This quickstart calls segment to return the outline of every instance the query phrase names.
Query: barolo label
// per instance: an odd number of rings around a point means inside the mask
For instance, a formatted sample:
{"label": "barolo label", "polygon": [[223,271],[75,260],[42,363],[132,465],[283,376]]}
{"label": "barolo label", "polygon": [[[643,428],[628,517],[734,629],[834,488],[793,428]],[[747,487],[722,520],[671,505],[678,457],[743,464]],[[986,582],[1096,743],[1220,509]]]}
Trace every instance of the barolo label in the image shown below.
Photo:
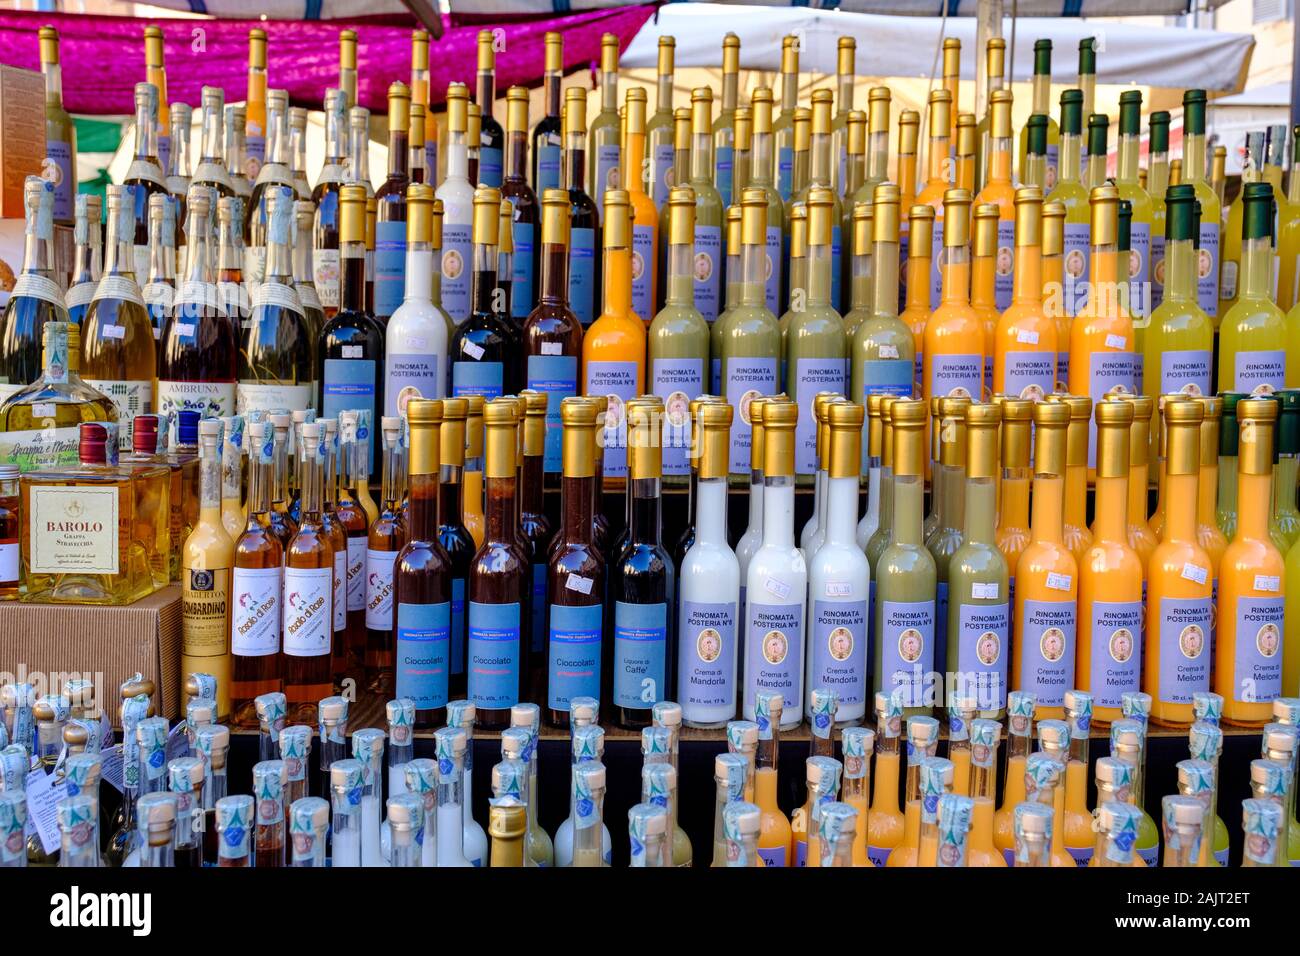
{"label": "barolo label", "polygon": [[651,369],[651,392],[664,400],[665,408],[662,443],[662,474],[680,476],[689,474],[689,453],[691,442],[689,415],[689,401],[704,392],[704,360],[699,358],[654,358]]}
{"label": "barolo label", "polygon": [[680,607],[679,626],[681,655],[678,696],[688,720],[694,718],[692,707],[734,706],[735,698],[737,604],[730,602],[702,602],[683,600]]}
{"label": "barolo label", "polygon": [[159,411],[170,416],[173,421],[180,410],[192,410],[198,412],[202,418],[220,417],[234,414],[236,385],[232,383],[160,381],[157,388]]}
{"label": "barolo label", "polygon": [[891,690],[897,686],[903,689],[903,703],[905,707],[921,706],[925,698],[927,680],[933,671],[935,615],[935,601],[900,602],[877,597],[877,609],[881,622],[880,635],[882,668],[880,678],[882,687]]}
{"label": "barolo label", "polygon": [[434,604],[403,603],[397,605],[396,640],[396,695],[414,700],[418,711],[443,707],[448,703],[449,667],[450,605],[446,602]]}
{"label": "barolo label", "polygon": [[[747,686],[746,701],[752,701],[758,691],[781,692],[786,711],[802,707],[803,663],[804,652],[803,641],[804,607],[803,603],[787,604],[771,604],[754,601],[746,605],[746,654],[745,677]],[[748,691],[749,684],[755,688],[753,693]]]}
{"label": "barolo label", "polygon": [[1022,642],[1019,687],[1033,694],[1039,705],[1049,707],[1062,706],[1065,691],[1073,686],[1076,630],[1076,601],[1040,601],[1025,599],[1023,609],[1023,621],[1017,637]]}
{"label": "barolo label", "polygon": [[527,362],[527,385],[529,389],[546,393],[548,397],[544,459],[544,471],[549,472],[560,472],[562,463],[562,423],[560,415],[562,399],[577,395],[577,360],[576,356],[550,355],[529,355]]}
{"label": "barolo label", "polygon": [[1239,351],[1235,354],[1234,371],[1234,390],[1251,395],[1268,395],[1284,388],[1286,359],[1284,349]]}
{"label": "barolo label", "polygon": [[1234,701],[1246,703],[1267,703],[1282,694],[1282,644],[1284,609],[1284,598],[1246,597],[1238,598],[1235,614],[1235,626],[1233,696]]}
{"label": "barolo label", "polygon": [[717,226],[696,225],[694,233],[694,252],[693,267],[695,307],[710,325],[717,319],[720,310],[721,268],[721,228]]}
{"label": "barolo label", "polygon": [[332,567],[310,569],[286,567],[284,571],[284,598],[283,651],[287,656],[308,657],[328,655],[331,647],[332,633],[334,574]]}
{"label": "barolo label", "polygon": [[[811,410],[814,397],[819,391],[828,391],[842,394],[846,391],[845,374],[846,364],[843,358],[797,358],[795,362],[796,400],[800,408]],[[797,474],[814,474],[817,469],[817,423],[810,413],[800,415],[796,424],[795,443],[795,469]]]}
{"label": "barolo label", "polygon": [[629,361],[590,361],[586,362],[587,374],[584,395],[608,396],[609,402],[602,437],[604,476],[623,479],[627,474],[627,429],[625,403],[637,394],[638,363]]}
{"label": "barolo label", "polygon": [[226,651],[231,616],[230,598],[230,572],[229,568],[209,569],[185,568],[182,574],[183,589],[182,594],[183,652],[186,657],[221,657]]}
{"label": "barolo label", "polygon": [[[495,398],[503,395],[503,365],[499,362],[455,361],[452,367],[452,397],[480,395],[487,399]],[[462,350],[467,352],[471,347],[479,348],[465,338],[462,342]]]}
{"label": "barolo label", "polygon": [[33,485],[29,497],[30,569],[35,574],[60,574],[73,573],[115,575],[119,573],[119,497],[117,488],[67,487],[45,487]]}
{"label": "barolo label", "polygon": [[518,703],[521,647],[521,609],[519,603],[493,604],[470,601],[468,617],[468,697],[478,708],[503,709]]}
{"label": "barolo label", "polygon": [[738,357],[730,357],[726,362],[724,392],[727,401],[736,410],[730,430],[730,473],[748,473],[751,469],[750,457],[752,437],[750,406],[755,398],[772,395],[777,391],[777,359],[769,357]]}
{"label": "barolo label", "polygon": [[555,605],[550,606],[547,691],[549,708],[561,711],[568,711],[572,698],[584,696],[599,697],[601,667],[602,606],[598,604],[578,607]]}
{"label": "barolo label", "polygon": [[1141,600],[1126,602],[1111,602],[1093,601],[1091,609],[1091,686],[1097,706],[1121,708],[1123,693],[1140,690],[1143,622],[1143,606]]}
{"label": "barolo label", "polygon": [[381,551],[368,549],[366,553],[366,571],[365,575],[366,597],[366,627],[371,630],[382,631],[392,630],[393,625],[394,579],[394,564],[398,555],[398,551]]}
{"label": "barolo label", "polygon": [[617,706],[632,709],[648,709],[656,702],[666,697],[667,604],[663,603],[639,604],[616,601],[614,628],[614,699]]}
{"label": "barolo label", "polygon": [[1211,367],[1211,354],[1209,350],[1177,350],[1161,352],[1161,386],[1159,394],[1164,395],[1178,393],[1193,395],[1210,395]]}
{"label": "barolo label", "polygon": [[236,567],[233,572],[232,609],[230,635],[232,655],[246,657],[259,657],[277,653],[280,648],[282,571],[280,567],[257,569]]}
{"label": "barolo label", "polygon": [[1000,709],[1005,706],[1008,670],[1010,605],[1005,602],[991,605],[960,604],[957,609],[958,630],[957,639],[957,696],[975,696],[980,710]]}
{"label": "barolo label", "polygon": [[808,677],[808,687],[836,689],[840,705],[857,705],[866,701],[867,600],[854,601],[833,601],[815,600],[813,608],[813,632],[810,636],[811,646],[811,672]]}
{"label": "barolo label", "polygon": [[595,229],[583,227],[571,229],[569,269],[569,306],[584,327],[590,325],[596,315],[595,255]]}

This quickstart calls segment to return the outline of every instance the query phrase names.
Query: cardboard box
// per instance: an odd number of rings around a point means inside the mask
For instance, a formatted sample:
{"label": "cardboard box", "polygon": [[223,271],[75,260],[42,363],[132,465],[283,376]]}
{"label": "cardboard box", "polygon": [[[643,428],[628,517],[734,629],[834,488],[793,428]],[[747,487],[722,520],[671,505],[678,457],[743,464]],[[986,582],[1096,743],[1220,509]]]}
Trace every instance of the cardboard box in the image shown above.
{"label": "cardboard box", "polygon": [[27,176],[41,175],[45,153],[45,97],[44,80],[41,73],[0,65],[0,218],[24,218],[24,181]]}
{"label": "cardboard box", "polygon": [[121,683],[137,672],[156,683],[155,705],[160,715],[176,721],[180,713],[182,622],[180,585],[173,584],[129,606],[96,606],[0,603],[0,682],[32,682],[40,693],[60,686],[70,679],[89,679],[95,681],[97,705],[111,707],[110,716],[114,725],[118,726],[118,694]]}

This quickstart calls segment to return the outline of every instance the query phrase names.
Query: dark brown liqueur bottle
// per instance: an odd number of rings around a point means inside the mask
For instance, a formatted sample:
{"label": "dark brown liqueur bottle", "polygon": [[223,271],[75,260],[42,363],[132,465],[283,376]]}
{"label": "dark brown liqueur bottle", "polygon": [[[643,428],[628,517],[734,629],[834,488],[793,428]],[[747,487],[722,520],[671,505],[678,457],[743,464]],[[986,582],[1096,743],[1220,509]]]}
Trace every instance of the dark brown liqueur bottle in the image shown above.
{"label": "dark brown liqueur bottle", "polygon": [[449,559],[451,584],[450,677],[450,695],[456,699],[463,698],[466,688],[466,672],[465,665],[467,634],[467,582],[470,563],[477,552],[472,537],[464,526],[462,513],[464,464],[466,448],[466,424],[469,401],[460,397],[443,400],[443,419],[441,431],[441,476],[439,486],[439,522],[438,537]]}
{"label": "dark brown liqueur bottle", "polygon": [[520,364],[519,345],[503,315],[495,306],[497,283],[497,255],[500,221],[500,191],[494,188],[480,187],[474,193],[471,313],[457,328],[449,349],[451,360],[451,392],[453,396],[479,395],[488,400],[518,389],[520,381],[517,371]]}
{"label": "dark brown liqueur bottle", "polygon": [[366,566],[368,543],[368,519],[358,495],[358,484],[362,477],[362,457],[365,450],[358,413],[351,409],[339,414],[339,459],[338,487],[334,510],[336,518],[345,533],[347,553],[345,586],[346,606],[347,657],[350,674],[360,680],[364,672],[365,651],[367,643],[365,619],[366,605]]}
{"label": "dark brown liqueur bottle", "polygon": [[547,32],[545,36],[545,71],[544,75],[545,101],[545,114],[534,127],[532,133],[532,183],[535,194],[539,196],[547,189],[559,188],[561,184],[561,142],[562,132],[561,109],[561,90],[563,75],[563,35],[558,32]]}
{"label": "dark brown liqueur bottle", "polygon": [[451,609],[450,561],[438,538],[440,428],[443,412],[441,400],[414,399],[407,404],[407,415],[410,426],[410,484],[409,537],[396,561],[394,572],[396,611],[396,696],[416,701],[416,727],[435,727],[445,724],[449,697]]}
{"label": "dark brown liqueur bottle", "polygon": [[485,539],[470,566],[467,655],[467,693],[476,710],[476,726],[486,729],[500,729],[510,726],[510,708],[523,699],[529,646],[528,621],[525,613],[530,563],[520,547],[516,496],[517,402],[512,398],[501,398],[485,404]]}
{"label": "dark brown liqueur bottle", "polygon": [[478,179],[472,183],[498,188],[502,185],[505,134],[500,123],[492,115],[495,97],[495,31],[481,30],[477,37],[478,49],[477,78],[475,101],[481,111],[479,141],[470,145],[478,147]]}
{"label": "dark brown liqueur bottle", "polygon": [[[563,187],[567,192],[570,209],[571,235],[566,235],[567,244],[571,245],[572,253],[567,274],[567,301],[583,327],[592,324],[598,313],[598,290],[602,288],[602,263],[597,251],[601,246],[599,208],[585,190],[586,152],[586,90],[571,88],[566,93],[564,116],[564,174]],[[542,255],[544,260],[547,253],[543,246]]]}
{"label": "dark brown liqueur bottle", "polygon": [[541,253],[538,233],[540,225],[540,208],[536,194],[527,181],[528,113],[529,91],[522,87],[511,87],[507,94],[506,170],[501,189],[502,195],[512,206],[513,267],[511,277],[510,316],[521,323],[531,313],[536,297]]}
{"label": "dark brown liqueur bottle", "polygon": [[651,724],[653,703],[666,699],[672,673],[673,643],[670,610],[674,588],[674,572],[670,558],[661,541],[660,483],[661,479],[661,447],[657,438],[664,408],[660,400],[635,399],[627,404],[629,436],[628,506],[629,522],[628,541],[610,564],[607,615],[613,623],[612,647],[605,657],[605,691],[601,699],[612,701],[616,723],[625,728],[639,728]]}
{"label": "dark brown liqueur bottle", "polygon": [[525,418],[523,422],[522,460],[520,466],[520,527],[531,565],[530,572],[529,615],[531,634],[530,654],[533,673],[530,686],[540,688],[544,665],[547,550],[553,536],[553,528],[544,510],[543,479],[543,462],[548,406],[548,397],[540,392],[525,391],[519,396],[524,399]]}
{"label": "dark brown liqueur bottle", "polygon": [[271,532],[280,542],[283,548],[287,548],[298,528],[297,522],[290,513],[289,438],[292,421],[290,414],[276,413],[268,416],[268,425],[273,443],[273,454],[274,462],[270,492],[271,506],[268,515],[268,526]]}
{"label": "dark brown liqueur bottle", "polygon": [[407,207],[405,193],[410,181],[409,158],[409,125],[410,89],[403,82],[393,82],[388,90],[388,147],[389,163],[387,177],[375,193],[376,209],[374,268],[374,314],[382,323],[396,311],[404,298]]}
{"label": "dark brown liqueur bottle", "polygon": [[549,724],[566,729],[570,723],[570,701],[577,696],[600,697],[605,573],[605,561],[594,540],[596,404],[581,398],[568,398],[562,403],[563,441],[562,518],[556,546],[550,555],[546,580],[546,682],[544,712]]}

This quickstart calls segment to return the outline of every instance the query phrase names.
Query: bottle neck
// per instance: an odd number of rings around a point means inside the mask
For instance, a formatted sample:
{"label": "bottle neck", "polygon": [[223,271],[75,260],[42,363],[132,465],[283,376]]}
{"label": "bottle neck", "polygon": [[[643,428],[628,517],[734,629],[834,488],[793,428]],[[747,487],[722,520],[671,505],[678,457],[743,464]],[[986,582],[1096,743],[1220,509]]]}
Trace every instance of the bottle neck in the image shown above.
{"label": "bottle neck", "polygon": [[[1242,491],[1237,530],[1237,538],[1269,541],[1269,519],[1272,512],[1272,476],[1238,473],[1238,485]],[[1291,491],[1286,503],[1291,507],[1284,509],[1294,511],[1293,497],[1295,493],[1296,459],[1292,456],[1285,456],[1277,467],[1279,497],[1287,497],[1287,487]]]}
{"label": "bottle neck", "polygon": [[1034,244],[1015,247],[1015,269],[1013,277],[1013,298],[1016,302],[1030,305],[1039,304],[1042,300],[1042,278],[1041,245]]}
{"label": "bottle neck", "polygon": [[1081,147],[1081,134],[1062,131],[1060,135],[1058,163],[1058,178],[1060,182],[1079,183],[1079,178]]}
{"label": "bottle neck", "polygon": [[452,129],[449,133],[449,137],[447,153],[447,178],[468,180],[468,154],[467,135],[465,130]]}
{"label": "bottle neck", "polygon": [[668,272],[666,302],[675,306],[694,308],[693,246],[686,244],[669,244],[667,267]]}
{"label": "bottle neck", "polygon": [[1259,238],[1243,239],[1241,245],[1241,259],[1242,287],[1239,297],[1245,299],[1262,299],[1271,300],[1272,264],[1272,244],[1269,236]]}
{"label": "bottle neck", "polygon": [[564,159],[565,159],[565,187],[572,192],[580,192],[585,190],[585,154],[586,136],[584,131],[571,131],[566,136]]}
{"label": "bottle neck", "polygon": [[1165,286],[1165,298],[1177,301],[1194,301],[1196,297],[1197,270],[1196,265],[1196,252],[1192,239],[1171,239],[1166,242],[1165,252],[1167,275]]}
{"label": "bottle neck", "polygon": [[211,260],[209,219],[206,214],[191,213],[190,228],[186,237],[186,276],[189,281],[199,283],[210,283],[212,279],[210,271]]}
{"label": "bottle neck", "polygon": [[829,306],[831,299],[831,259],[832,249],[830,245],[809,244],[807,260],[808,280],[808,288],[807,305],[812,306]]}
{"label": "bottle neck", "polygon": [[1189,475],[1166,475],[1167,502],[1164,532],[1164,539],[1176,541],[1193,541],[1195,536],[1195,503],[1198,474]]}
{"label": "bottle neck", "polygon": [[757,187],[771,187],[772,181],[773,135],[769,132],[753,132],[751,143],[751,169],[749,185]]}
{"label": "bottle neck", "polygon": [[970,263],[969,252],[967,246],[945,246],[945,262],[941,269],[942,281],[942,300],[945,304],[962,305],[969,303]]}
{"label": "bottle neck", "polygon": [[1033,485],[1031,531],[1032,541],[1048,543],[1061,543],[1063,534],[1063,491],[1064,481],[1061,475],[1038,474],[1034,476]]}
{"label": "bottle neck", "polygon": [[727,547],[727,478],[720,478],[698,479],[696,492],[697,500],[695,512],[696,541]]}
{"label": "bottle neck", "polygon": [[563,537],[567,543],[579,546],[590,547],[593,540],[594,492],[595,488],[594,475],[576,477],[563,475],[562,499],[563,511],[562,519]]}
{"label": "bottle neck", "polygon": [[526,130],[515,130],[508,133],[506,139],[507,161],[507,178],[513,181],[525,181],[527,174],[527,153],[528,135]]}
{"label": "bottle neck", "polygon": [[762,544],[780,548],[793,547],[794,543],[793,530],[793,498],[794,484],[792,476],[764,475]]}
{"label": "bottle neck", "polygon": [[495,96],[495,73],[493,69],[477,71],[476,103],[480,107],[482,120],[492,119],[492,113]]}
{"label": "bottle neck", "polygon": [[693,132],[692,137],[691,164],[691,182],[713,184],[713,142],[711,132],[704,132]]}
{"label": "bottle neck", "polygon": [[606,247],[604,254],[604,278],[603,309],[604,315],[624,317],[628,315],[631,309],[631,283],[629,279],[631,272],[631,250],[625,246],[618,247]]}
{"label": "bottle neck", "polygon": [[1183,158],[1182,181],[1186,183],[1194,183],[1204,181],[1206,177],[1206,162],[1205,139],[1204,133],[1188,133],[1185,129],[1183,140]]}
{"label": "bottle neck", "polygon": [[558,243],[543,243],[542,248],[542,280],[541,299],[549,305],[565,306],[568,302],[569,249],[567,245]]}
{"label": "bottle neck", "polygon": [[135,111],[135,160],[151,162],[157,165],[156,129],[151,111],[147,104],[138,104]]}
{"label": "bottle neck", "polygon": [[487,477],[485,481],[486,487],[486,501],[485,514],[488,540],[509,545],[517,540],[517,525],[516,482],[514,478],[501,478]]}
{"label": "bottle neck", "polygon": [[930,135],[927,155],[928,181],[927,185],[942,189],[948,184],[948,165],[950,158],[950,140],[948,134]]}
{"label": "bottle neck", "polygon": [[493,300],[497,284],[497,246],[476,242],[473,247],[473,301],[472,310],[475,314],[484,315],[494,314]]}
{"label": "bottle neck", "polygon": [[893,519],[890,531],[890,543],[916,546],[923,546],[922,527],[922,510],[923,482],[919,475],[895,475],[892,482]]}
{"label": "bottle neck", "polygon": [[629,534],[631,542],[653,546],[659,546],[661,537],[660,496],[660,478],[628,478],[629,515]]}
{"label": "bottle neck", "polygon": [[1112,477],[1108,478],[1099,476],[1096,481],[1096,514],[1094,525],[1097,541],[1115,544],[1127,544],[1127,481],[1122,477]]}

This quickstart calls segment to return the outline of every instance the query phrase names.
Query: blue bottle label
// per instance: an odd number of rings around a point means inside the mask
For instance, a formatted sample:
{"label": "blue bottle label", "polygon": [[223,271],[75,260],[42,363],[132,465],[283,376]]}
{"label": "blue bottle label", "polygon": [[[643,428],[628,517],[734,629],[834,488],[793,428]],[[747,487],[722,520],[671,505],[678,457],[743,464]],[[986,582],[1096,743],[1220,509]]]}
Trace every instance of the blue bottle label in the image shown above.
{"label": "blue bottle label", "polygon": [[596,293],[594,277],[595,255],[595,231],[590,228],[574,228],[571,232],[569,271],[569,306],[584,327],[590,325],[596,315]]}
{"label": "blue bottle label", "polygon": [[777,174],[777,186],[778,192],[783,202],[788,202],[791,198],[793,179],[793,155],[794,151],[792,146],[783,146],[778,148]]}
{"label": "blue bottle label", "polygon": [[[1152,308],[1147,293],[1148,287],[1151,246],[1151,227],[1149,223],[1132,222],[1130,234],[1130,251],[1127,264],[1127,272],[1129,287],[1129,308],[1135,320],[1149,315]],[[1124,267],[1122,263],[1121,268],[1123,275]]]}
{"label": "blue bottle label", "polygon": [[444,707],[448,703],[450,634],[450,602],[437,604],[420,604],[398,603],[397,615],[396,656],[396,695],[415,700],[417,710]]}
{"label": "blue bottle label", "polygon": [[1234,379],[1234,390],[1248,395],[1257,393],[1266,395],[1284,388],[1286,359],[1284,350],[1260,350],[1238,351],[1235,356]]}
{"label": "blue bottle label", "polygon": [[600,604],[576,607],[552,604],[550,610],[547,693],[548,707],[561,711],[568,711],[572,698],[586,696],[598,698],[600,694],[602,626],[602,608]]}
{"label": "blue bottle label", "polygon": [[994,275],[994,286],[996,307],[999,313],[1006,310],[1012,303],[1014,275],[1014,219],[1009,220],[999,220],[997,230],[997,245]]}
{"label": "blue bottle label", "polygon": [[546,598],[547,566],[543,563],[532,564],[530,619],[531,627],[530,647],[535,654],[544,650],[546,630]]}
{"label": "blue bottle label", "polygon": [[471,314],[470,287],[472,259],[472,224],[444,222],[441,261],[441,305],[457,325],[462,322]]}
{"label": "blue bottle label", "polygon": [[688,720],[694,717],[692,708],[735,705],[736,628],[737,604],[730,602],[713,603],[682,600],[679,614],[679,638],[680,660],[677,697]]}
{"label": "blue bottle label", "polygon": [[519,702],[521,639],[521,611],[519,603],[491,604],[470,601],[468,617],[468,697],[478,708],[505,709]]}
{"label": "blue bottle label", "polygon": [[500,188],[502,182],[503,172],[502,149],[495,147],[479,146],[479,185],[494,188]]}
{"label": "blue bottle label", "polygon": [[1270,701],[1282,695],[1282,643],[1284,608],[1284,597],[1268,598],[1246,596],[1238,598],[1235,614],[1236,628],[1234,662],[1233,695],[1235,702],[1258,703]]}
{"label": "blue bottle label", "polygon": [[776,394],[778,361],[772,357],[733,357],[728,360],[725,371],[724,394],[727,401],[736,410],[730,430],[730,472],[743,474],[751,470],[750,457],[752,430],[750,418],[750,405],[754,398]]}
{"label": "blue bottle label", "polygon": [[406,243],[406,223],[402,221],[376,222],[375,229],[374,272],[374,310],[376,316],[384,317],[391,316],[401,304],[404,298]]}
{"label": "blue bottle label", "polygon": [[962,604],[957,607],[958,633],[956,655],[957,682],[955,689],[957,696],[975,696],[980,710],[996,710],[1005,706],[1010,648],[1009,638],[1010,604],[1005,602],[991,605]]}
{"label": "blue bottle label", "polygon": [[[746,687],[752,685],[756,691],[781,692],[786,710],[802,707],[804,648],[803,644],[804,604],[770,604],[753,601],[746,605]],[[746,692],[746,700],[753,696]]]}
{"label": "blue bottle label", "polygon": [[1090,264],[1090,223],[1065,223],[1063,235],[1063,260],[1061,302],[1067,316],[1074,317],[1083,309],[1087,301]]}
{"label": "blue bottle label", "polygon": [[1020,398],[1040,401],[1054,391],[1056,368],[1056,353],[1039,351],[1008,351],[1005,356],[1005,364],[1002,387],[997,391]]}
{"label": "blue bottle label", "polygon": [[1023,621],[1017,637],[1022,643],[1019,688],[1033,694],[1040,707],[1061,707],[1066,689],[1073,687],[1076,631],[1076,600],[1040,601],[1026,599],[1023,603]]}
{"label": "blue bottle label", "polygon": [[645,322],[651,321],[655,315],[654,290],[654,277],[656,265],[655,230],[651,225],[634,225],[632,239],[631,271],[632,287],[632,311]]}
{"label": "blue bottle label", "polygon": [[837,690],[840,705],[859,705],[867,699],[866,673],[867,635],[867,600],[853,601],[815,600],[813,610],[813,632],[810,636],[811,646],[811,671],[808,677],[808,687],[829,688]]}
{"label": "blue bottle label", "polygon": [[534,251],[534,225],[529,223],[515,221],[512,227],[512,236],[514,251],[512,262],[511,316],[522,319],[527,318],[535,303]]}
{"label": "blue bottle label", "polygon": [[454,361],[452,368],[452,397],[480,395],[487,399],[495,398],[503,395],[503,364],[499,362]]}
{"label": "blue bottle label", "polygon": [[602,450],[604,477],[624,478],[627,474],[627,423],[624,409],[625,403],[637,395],[638,363],[625,361],[587,361],[586,366],[587,377],[583,394],[608,397],[609,403],[602,435],[598,444]]}
{"label": "blue bottle label", "polygon": [[548,394],[544,462],[544,471],[549,472],[560,472],[562,464],[562,425],[560,410],[562,399],[577,395],[577,360],[576,356],[530,355],[527,362],[527,388]]}
{"label": "blue bottle label", "polygon": [[708,323],[712,324],[719,314],[722,271],[721,244],[721,228],[716,226],[696,225],[695,232],[693,269],[694,279],[695,306]]}
{"label": "blue bottle label", "polygon": [[614,698],[616,705],[626,708],[648,709],[656,702],[666,698],[666,679],[667,603],[635,604],[617,601],[615,610],[614,671]]}
{"label": "blue bottle label", "polygon": [[1140,690],[1143,622],[1143,608],[1140,600],[1126,602],[1111,602],[1093,601],[1091,609],[1091,646],[1090,651],[1091,689],[1096,706],[1115,708],[1121,707],[1123,693]]}
{"label": "blue bottle label", "polygon": [[1197,249],[1197,296],[1200,307],[1211,319],[1218,316],[1219,288],[1220,229],[1220,222],[1216,219],[1202,221],[1199,231],[1199,243]]}
{"label": "blue bottle label", "polygon": [[537,178],[536,191],[539,196],[545,189],[560,188],[562,150],[560,144],[556,143],[543,143],[539,146],[538,153]]}
{"label": "blue bottle label", "polygon": [[388,352],[385,357],[386,373],[385,400],[385,415],[393,416],[405,414],[406,406],[411,399],[435,399],[441,396],[444,384],[439,371],[442,366],[439,356],[431,352],[415,353],[404,353]]}
{"label": "blue bottle label", "polygon": [[841,312],[843,248],[840,225],[832,225],[831,257],[831,306],[837,312]]}
{"label": "blue bottle label", "polygon": [[603,222],[604,195],[607,189],[616,189],[621,188],[620,168],[621,164],[621,150],[618,144],[605,144],[596,146],[595,171],[592,198],[601,212]]}
{"label": "blue bottle label", "polygon": [[[846,390],[845,375],[846,363],[844,358],[797,358],[794,371],[796,400],[801,410],[811,410],[814,397],[820,390],[844,394]],[[817,471],[817,423],[811,414],[801,413],[798,418],[795,435],[795,474],[810,475]]]}
{"label": "blue bottle label", "polygon": [[[1121,387],[1128,392],[1136,392],[1134,353],[1130,351],[1093,352],[1089,357],[1088,395],[1096,406],[1112,388]],[[1088,467],[1096,468],[1097,432],[1095,417],[1091,417],[1089,423]],[[1125,348],[1133,343],[1124,337]]]}
{"label": "blue bottle label", "polygon": [[652,199],[657,209],[662,210],[663,205],[667,202],[672,184],[672,172],[674,164],[674,148],[672,143],[661,143],[653,147],[652,166]]}
{"label": "blue bottle label", "polygon": [[765,305],[775,315],[780,316],[780,296],[783,260],[782,255],[782,230],[775,226],[768,226],[766,230],[765,251]]}
{"label": "blue bottle label", "polygon": [[1160,369],[1161,383],[1159,394],[1164,395],[1178,393],[1193,395],[1210,395],[1211,367],[1211,352],[1207,350],[1175,350],[1162,352]]}
{"label": "blue bottle label", "polygon": [[892,601],[877,597],[877,613],[883,625],[878,629],[881,646],[882,671],[879,680],[881,687],[891,691],[896,687],[902,687],[904,707],[927,706],[927,687],[933,671],[935,616],[935,601],[903,602]]}
{"label": "blue bottle label", "polygon": [[864,359],[862,376],[863,384],[863,405],[871,394],[879,394],[910,397],[912,393],[914,380],[914,366],[912,361],[900,358],[886,359]]}
{"label": "blue bottle label", "polygon": [[[324,359],[324,380],[322,389],[324,418],[338,418],[340,412],[347,410],[363,410],[369,412],[371,422],[376,420],[375,398],[376,388],[377,363],[370,359]],[[369,435],[364,438],[367,454],[367,473],[373,473],[373,436]]]}
{"label": "blue bottle label", "polygon": [[982,394],[983,372],[983,354],[939,354],[931,355],[930,370],[929,395],[937,397],[945,396],[968,397],[977,402]]}
{"label": "blue bottle label", "polygon": [[452,583],[451,622],[450,638],[451,642],[451,673],[456,676],[464,675],[465,671],[465,659],[467,644],[466,615],[465,597],[466,593],[466,578],[453,578]]}
{"label": "blue bottle label", "polygon": [[704,393],[704,359],[655,358],[651,364],[651,392],[664,400],[665,409],[662,444],[662,474],[680,476],[689,474],[689,454],[691,439],[689,420],[689,402],[691,398]]}
{"label": "blue bottle label", "polygon": [[725,206],[732,204],[734,157],[734,146],[718,146],[715,151],[714,182]]}

